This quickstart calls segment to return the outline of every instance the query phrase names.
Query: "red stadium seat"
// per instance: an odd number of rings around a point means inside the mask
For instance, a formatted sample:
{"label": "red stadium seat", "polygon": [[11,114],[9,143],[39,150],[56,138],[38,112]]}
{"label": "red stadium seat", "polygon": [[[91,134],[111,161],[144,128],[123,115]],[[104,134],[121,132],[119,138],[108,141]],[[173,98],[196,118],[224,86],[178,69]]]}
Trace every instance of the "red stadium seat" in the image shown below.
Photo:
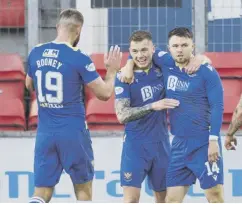
{"label": "red stadium seat", "polygon": [[19,27],[23,28],[25,23],[25,0],[0,0],[0,27],[5,27],[7,28],[11,27],[12,28]]}
{"label": "red stadium seat", "polygon": [[13,81],[14,80],[25,80],[25,75],[23,62],[19,55],[15,54],[0,54],[0,81],[4,81],[9,80]]}
{"label": "red stadium seat", "polygon": [[89,129],[94,130],[123,130],[123,125],[118,122],[115,112],[114,107],[114,97],[113,97],[107,101],[101,101],[94,97],[88,101],[87,106],[86,113],[86,117]]}
{"label": "red stadium seat", "polygon": [[227,129],[231,121],[233,113],[240,98],[240,96],[242,93],[242,80],[238,79],[231,79],[223,78],[222,80],[224,91],[224,107],[223,120],[223,124],[222,129]]}
{"label": "red stadium seat", "polygon": [[208,52],[204,54],[209,57],[212,61],[213,66],[216,68],[219,73],[221,77],[242,77],[242,52],[217,52]]}
{"label": "red stadium seat", "polygon": [[240,97],[241,96],[224,96],[224,109],[223,122],[226,123],[230,123],[232,118],[233,113],[239,101]]}
{"label": "red stadium seat", "polygon": [[17,131],[21,131],[25,130],[26,124],[25,119],[25,115],[24,106],[21,100],[17,99],[13,99],[9,100],[0,100],[0,129],[1,131],[12,130]]}
{"label": "red stadium seat", "polygon": [[30,110],[28,124],[28,130],[36,130],[38,122],[38,108],[37,101],[35,98],[33,101],[32,99],[30,106]]}
{"label": "red stadium seat", "polygon": [[17,98],[23,101],[24,97],[24,82],[22,81],[0,81],[0,101],[3,97],[6,101],[6,99],[12,99]]}
{"label": "red stadium seat", "polygon": [[24,94],[24,82],[25,78],[24,67],[21,59],[18,55],[12,54],[0,54],[0,97],[4,97],[5,99],[9,99],[18,98],[22,100],[23,100]]}
{"label": "red stadium seat", "polygon": [[[91,58],[93,61],[95,65],[98,72],[103,79],[106,73],[106,69],[104,65],[104,54],[98,53],[94,54],[93,55],[92,53]],[[121,67],[125,65],[128,57],[129,53],[125,52],[127,53],[123,53],[122,61],[121,63]]]}
{"label": "red stadium seat", "polygon": [[228,79],[224,78],[226,79],[222,79],[222,82],[224,90],[224,95],[227,96],[240,96],[242,93],[242,80],[238,79]]}

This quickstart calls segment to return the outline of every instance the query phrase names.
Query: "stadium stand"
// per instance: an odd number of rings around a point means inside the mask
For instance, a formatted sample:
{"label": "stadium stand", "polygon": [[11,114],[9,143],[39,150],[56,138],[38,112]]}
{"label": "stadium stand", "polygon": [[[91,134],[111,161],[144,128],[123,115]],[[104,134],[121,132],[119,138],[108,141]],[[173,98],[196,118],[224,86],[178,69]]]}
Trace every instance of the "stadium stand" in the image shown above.
{"label": "stadium stand", "polygon": [[[208,50],[214,52],[208,52],[204,53],[212,60],[214,66],[218,71],[221,77],[224,88],[225,109],[224,114],[224,125],[226,126],[229,122],[232,116],[233,112],[242,92],[242,53],[230,48],[235,52],[226,52],[230,50],[225,46],[223,50],[218,49],[222,41],[213,45],[214,50],[210,41],[213,40],[210,35],[209,39],[210,45]],[[0,100],[14,105],[16,111],[22,107],[24,103],[24,81],[25,77],[24,68],[22,60],[18,55],[12,54],[0,54]],[[119,124],[115,115],[113,107],[114,103],[114,98],[112,98],[106,103],[102,102],[95,98],[91,92],[85,87],[86,98],[87,118],[90,129],[121,129],[124,127]],[[0,28],[24,28],[25,23],[25,19],[24,15],[25,11],[25,0],[0,0]],[[51,0],[49,1],[43,1],[40,4],[41,19],[40,24],[41,31],[40,40],[45,41],[51,40],[55,34],[55,27],[56,15],[60,9],[60,2]],[[128,51],[127,38],[131,31],[130,27],[120,25],[121,22],[111,21],[115,15],[120,15],[116,8],[114,13],[111,8],[108,12],[114,15],[109,15],[110,20],[109,25],[109,33],[108,46],[121,41],[121,46],[123,50]],[[29,124],[28,126],[30,130],[36,129],[38,121],[37,120],[37,106],[35,94],[31,94],[30,99]],[[93,53],[91,57],[95,64],[98,72],[103,78],[107,72],[103,62],[103,53]],[[164,49],[166,45],[166,37],[157,32],[153,32],[153,27],[149,27],[154,36],[155,44],[162,45]],[[182,25],[190,25],[189,18],[184,17],[182,20]],[[124,52],[123,56],[122,67],[127,60],[128,52]],[[174,27],[173,23],[169,21],[166,25],[163,21],[165,27],[167,25],[166,32],[171,28],[169,26]],[[236,40],[240,33],[236,32],[233,38],[231,44],[235,44]],[[189,10],[188,15],[190,16],[190,5],[182,5],[184,6],[183,10]],[[124,21],[123,23],[129,20],[129,15],[123,15]],[[130,11],[121,9],[120,12],[135,12],[131,9]],[[119,35],[121,28],[123,34],[126,33],[127,37]],[[141,16],[146,16],[148,11],[144,10]],[[10,109],[8,104],[4,109]],[[147,16],[152,19],[152,14]],[[176,12],[176,8],[170,11]],[[8,38],[4,36],[6,43]],[[116,24],[117,30],[113,29]],[[43,29],[47,29],[45,34]],[[5,48],[9,44],[4,44]],[[8,114],[13,114],[10,110]],[[212,32],[210,28],[208,32]],[[8,36],[12,36],[10,32]],[[158,8],[162,10],[163,8]]]}
{"label": "stadium stand", "polygon": [[24,101],[24,82],[25,76],[23,63],[21,59],[18,55],[14,54],[0,54],[0,130],[25,130],[26,128]]}
{"label": "stadium stand", "polygon": [[26,130],[26,122],[24,108],[23,104],[21,100],[17,98],[13,99],[0,99],[0,130],[3,131],[9,130],[14,131],[22,131]]}
{"label": "stadium stand", "polygon": [[98,100],[95,96],[88,101],[86,109],[86,117],[89,129],[92,130],[123,130],[123,125],[120,124],[117,119],[114,108],[114,95],[106,102]]}
{"label": "stadium stand", "polygon": [[25,0],[0,0],[0,27],[5,28],[20,28],[24,27],[25,23]]}
{"label": "stadium stand", "polygon": [[242,78],[242,60],[241,62],[242,56],[242,52],[206,52],[205,55],[209,57],[212,61],[213,66],[217,69],[221,78],[232,78],[230,77],[238,78]]}
{"label": "stadium stand", "polygon": [[25,77],[24,68],[22,60],[18,55],[14,54],[0,54],[0,87],[1,93],[0,97],[6,99],[8,99],[19,98],[22,102],[24,98],[24,83]]}
{"label": "stadium stand", "polygon": [[230,52],[218,53],[214,52],[206,53],[205,53],[212,61],[213,66],[217,69],[222,80],[224,91],[224,110],[223,125],[223,129],[227,129],[228,126],[231,120],[233,113],[238,102],[240,98],[242,91],[242,53],[232,52]]}

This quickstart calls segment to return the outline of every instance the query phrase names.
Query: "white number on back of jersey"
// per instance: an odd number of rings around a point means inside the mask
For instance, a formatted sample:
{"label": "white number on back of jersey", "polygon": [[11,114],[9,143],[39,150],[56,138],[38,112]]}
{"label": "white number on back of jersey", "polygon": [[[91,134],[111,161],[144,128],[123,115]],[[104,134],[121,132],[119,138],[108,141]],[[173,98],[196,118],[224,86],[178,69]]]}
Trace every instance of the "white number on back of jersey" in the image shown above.
{"label": "white number on back of jersey", "polygon": [[[41,70],[37,70],[35,74],[37,78],[38,97],[39,102],[43,103],[44,102],[60,104],[63,102],[63,76],[62,74],[58,72],[54,72],[48,71],[45,76],[45,88],[50,91],[54,91],[56,92],[56,96],[54,96],[51,94],[46,94],[46,96],[43,96],[42,85],[42,72]],[[50,80],[55,79],[56,83],[57,84],[52,84]]]}

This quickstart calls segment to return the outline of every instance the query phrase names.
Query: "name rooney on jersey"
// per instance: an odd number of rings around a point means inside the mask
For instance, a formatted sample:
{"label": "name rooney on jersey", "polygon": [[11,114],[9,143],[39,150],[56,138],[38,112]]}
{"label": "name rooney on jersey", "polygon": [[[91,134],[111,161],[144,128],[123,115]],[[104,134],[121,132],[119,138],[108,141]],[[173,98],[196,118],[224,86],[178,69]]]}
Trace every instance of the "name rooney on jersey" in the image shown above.
{"label": "name rooney on jersey", "polygon": [[47,58],[43,58],[45,59],[38,60],[36,61],[38,69],[39,68],[46,66],[50,66],[57,69],[58,70],[63,64],[55,59]]}

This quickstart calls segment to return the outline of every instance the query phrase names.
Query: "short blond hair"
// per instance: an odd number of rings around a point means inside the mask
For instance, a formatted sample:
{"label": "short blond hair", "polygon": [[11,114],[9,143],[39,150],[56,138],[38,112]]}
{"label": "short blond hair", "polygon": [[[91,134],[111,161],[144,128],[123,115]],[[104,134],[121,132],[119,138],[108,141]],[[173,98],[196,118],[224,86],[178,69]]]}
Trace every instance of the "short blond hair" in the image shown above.
{"label": "short blond hair", "polygon": [[140,42],[146,39],[152,41],[152,35],[149,31],[143,30],[137,30],[133,32],[130,37],[129,40],[130,44],[132,41],[136,42]]}
{"label": "short blond hair", "polygon": [[59,18],[58,23],[59,24],[63,25],[67,27],[69,31],[75,31],[72,29],[74,29],[78,26],[83,25],[84,21],[84,18],[81,12],[77,11],[79,10],[68,8],[70,9],[63,10],[60,14]]}

